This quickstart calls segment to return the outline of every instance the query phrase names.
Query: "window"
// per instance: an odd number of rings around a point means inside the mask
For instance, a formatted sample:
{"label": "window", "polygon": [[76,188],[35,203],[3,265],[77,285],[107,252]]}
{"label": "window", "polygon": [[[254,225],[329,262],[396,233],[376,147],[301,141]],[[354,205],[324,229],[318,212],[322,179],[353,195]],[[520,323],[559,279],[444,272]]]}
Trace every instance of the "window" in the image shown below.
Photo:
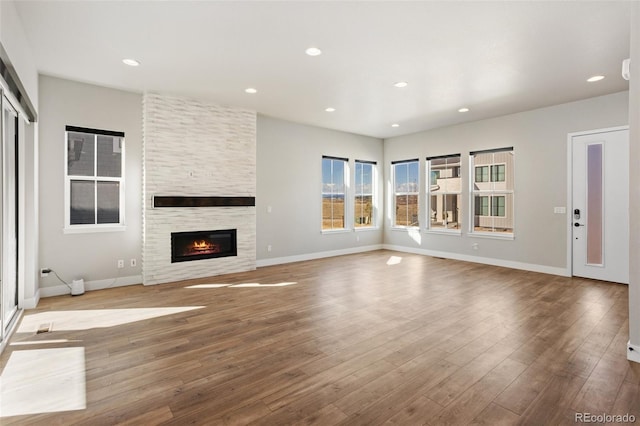
{"label": "window", "polygon": [[514,189],[514,158],[513,147],[495,150],[472,152],[470,156],[471,166],[474,171],[471,194],[472,208],[474,215],[471,232],[501,234],[512,237],[514,225],[513,221]]}
{"label": "window", "polygon": [[65,229],[93,229],[124,225],[124,133],[67,126],[66,131],[66,144]]}
{"label": "window", "polygon": [[504,182],[505,180],[505,167],[504,163],[499,165],[492,165],[491,168],[491,181],[494,182]]}
{"label": "window", "polygon": [[322,230],[328,230],[345,229],[345,187],[348,159],[342,158],[323,156],[322,161]]}
{"label": "window", "polygon": [[427,190],[429,195],[429,206],[428,210],[429,216],[429,229],[436,230],[460,230],[462,221],[460,207],[462,203],[461,194],[461,183],[460,170],[461,158],[460,154],[427,158],[428,171],[430,178],[430,184]]}
{"label": "window", "polygon": [[[482,166],[475,166],[475,182],[505,182],[505,164],[498,164],[500,165]],[[490,169],[491,173],[488,173]]]}
{"label": "window", "polygon": [[419,160],[415,160],[401,161],[392,163],[394,182],[394,203],[395,213],[393,226],[402,227],[419,227],[419,204],[418,200],[419,190]]}
{"label": "window", "polygon": [[[505,217],[505,210],[506,196],[476,196],[476,201],[475,206],[476,215],[480,216],[484,216]],[[491,205],[491,210],[489,210],[489,205]]]}
{"label": "window", "polygon": [[356,228],[374,227],[374,219],[373,212],[374,208],[373,187],[375,167],[377,163],[357,160],[355,162],[355,210],[354,223]]}
{"label": "window", "polygon": [[487,166],[476,166],[475,169],[475,181],[478,182],[488,182],[489,180],[489,172],[488,174],[489,167]]}
{"label": "window", "polygon": [[491,197],[492,201],[492,206],[491,215],[495,217],[505,217],[505,196],[493,196]]}

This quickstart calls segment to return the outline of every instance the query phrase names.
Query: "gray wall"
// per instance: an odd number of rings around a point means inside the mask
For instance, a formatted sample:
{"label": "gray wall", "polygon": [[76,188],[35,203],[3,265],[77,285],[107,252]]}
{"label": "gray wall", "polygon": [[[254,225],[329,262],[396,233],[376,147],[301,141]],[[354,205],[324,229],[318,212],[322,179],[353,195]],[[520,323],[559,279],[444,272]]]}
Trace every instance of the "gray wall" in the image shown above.
{"label": "gray wall", "polygon": [[[140,276],[141,238],[141,168],[142,96],[137,94],[45,76],[41,76],[39,81],[40,95],[39,151],[40,165],[39,183],[40,191],[39,207],[40,239],[39,258],[41,267],[53,268],[66,281],[81,277],[88,281],[97,281],[121,277],[113,285],[134,281]],[[64,137],[66,125],[120,131],[124,131],[126,140],[125,191],[125,216],[126,232],[101,232],[70,234],[64,234]],[[42,296],[52,295],[44,289],[53,286],[60,287],[61,283],[52,276],[41,278],[40,284]],[[117,269],[117,259],[125,259],[125,269]],[[133,257],[139,261],[137,267],[130,267],[130,261]]]}
{"label": "gray wall", "polygon": [[[556,273],[566,267],[567,216],[553,213],[553,206],[568,206],[566,169],[567,133],[627,124],[628,93],[621,93],[497,118],[448,127],[382,141],[378,139],[304,125],[259,115],[257,120],[256,255],[258,266],[289,261],[326,254],[359,251],[385,244],[410,250],[438,251],[455,255],[540,266]],[[140,267],[130,268],[128,259],[141,257],[141,95],[48,77],[40,77],[40,134],[40,267],[51,267],[68,280],[81,276],[89,281],[140,275]],[[351,167],[355,159],[377,161],[379,173],[377,192],[380,202],[389,179],[390,161],[456,153],[463,153],[463,193],[468,191],[468,151],[514,145],[516,166],[515,240],[508,241],[466,236],[466,228],[461,237],[393,230],[390,226],[390,193],[386,192],[387,212],[377,211],[378,228],[370,231],[321,233],[321,156],[326,155],[350,158]],[[64,128],[66,124],[126,131],[127,139],[127,179],[126,232],[79,234],[63,234],[63,194]],[[51,276],[41,280],[41,287],[60,285]],[[116,268],[117,259],[125,259],[126,266],[123,271]],[[468,219],[468,203],[464,202],[463,213]],[[478,250],[471,249],[473,241],[479,244]]]}
{"label": "gray wall", "polygon": [[[257,253],[258,265],[279,259],[316,253],[344,250],[361,250],[367,246],[380,245],[382,241],[382,227],[371,231],[321,233],[321,157],[325,155],[349,158],[352,168],[355,159],[377,161],[379,170],[383,164],[383,153],[382,140],[374,138],[309,126],[258,115],[257,130]],[[378,191],[379,201],[382,202],[382,180],[379,172]],[[267,251],[267,245],[272,245],[272,252]],[[382,213],[378,212],[378,224]],[[270,205],[272,213],[267,213]]]}
{"label": "gray wall", "polygon": [[[499,261],[542,266],[532,269],[553,272],[561,272],[558,268],[567,268],[567,215],[553,213],[554,207],[568,207],[567,192],[567,134],[571,132],[626,125],[628,118],[628,92],[621,93],[485,120],[458,125],[385,140],[384,148],[385,168],[385,186],[390,179],[390,161],[419,158],[423,168],[426,156],[462,153],[463,189],[463,222],[468,224],[469,212],[468,194],[469,186],[469,151],[514,146],[515,159],[515,240],[501,240],[467,236],[468,225],[463,229],[462,236],[444,235],[391,229],[390,222],[391,194],[387,194],[384,240],[386,245],[399,246],[417,251],[428,250],[448,253],[460,257],[471,256]],[[425,224],[424,197],[421,197],[421,224]],[[472,249],[472,243],[478,243],[478,250]],[[423,178],[421,194],[425,189]]]}

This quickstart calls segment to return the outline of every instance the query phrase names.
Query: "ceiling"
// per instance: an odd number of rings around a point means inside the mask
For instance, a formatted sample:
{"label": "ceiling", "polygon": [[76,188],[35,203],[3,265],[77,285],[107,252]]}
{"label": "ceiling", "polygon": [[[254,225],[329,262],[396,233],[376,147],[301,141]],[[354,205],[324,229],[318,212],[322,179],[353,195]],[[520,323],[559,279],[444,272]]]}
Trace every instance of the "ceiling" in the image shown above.
{"label": "ceiling", "polygon": [[[629,85],[621,76],[621,61],[629,56],[630,2],[582,2],[498,1],[494,2],[314,1],[101,1],[19,1],[15,3],[40,73],[138,92],[151,91],[210,100],[220,104],[248,108],[270,116],[318,126],[382,138],[491,117],[627,90]],[[310,46],[321,48],[322,55],[313,57],[304,54]],[[134,58],[142,64],[133,68],[122,63],[123,58]],[[587,83],[586,78],[599,74],[607,77],[598,83]],[[401,81],[409,82],[406,88],[397,88],[392,84]],[[244,93],[247,87],[258,89],[256,94]],[[470,112],[458,113],[460,107],[470,107]]]}

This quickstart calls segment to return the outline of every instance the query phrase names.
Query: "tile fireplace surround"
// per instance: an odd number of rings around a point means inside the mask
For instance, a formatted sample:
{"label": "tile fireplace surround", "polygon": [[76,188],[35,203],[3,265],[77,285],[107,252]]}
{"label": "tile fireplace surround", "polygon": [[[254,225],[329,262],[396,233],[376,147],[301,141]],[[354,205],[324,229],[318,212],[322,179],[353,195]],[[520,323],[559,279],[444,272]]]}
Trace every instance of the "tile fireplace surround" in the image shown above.
{"label": "tile fireplace surround", "polygon": [[[195,207],[153,207],[153,196],[203,197],[255,197],[256,155],[256,112],[235,108],[224,107],[207,102],[145,93],[143,103],[143,283],[147,285],[256,269],[256,220],[255,205]],[[237,256],[233,256],[176,263],[171,263],[171,232],[237,229]]]}

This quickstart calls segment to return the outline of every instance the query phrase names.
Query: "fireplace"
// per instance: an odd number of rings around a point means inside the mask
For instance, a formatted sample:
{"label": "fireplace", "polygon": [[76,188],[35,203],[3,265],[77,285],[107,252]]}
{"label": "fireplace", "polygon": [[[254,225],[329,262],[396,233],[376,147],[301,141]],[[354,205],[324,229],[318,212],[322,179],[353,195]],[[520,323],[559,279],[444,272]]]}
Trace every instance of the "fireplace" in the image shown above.
{"label": "fireplace", "polygon": [[223,257],[237,256],[236,228],[227,230],[219,230],[188,232],[171,233],[171,263]]}

